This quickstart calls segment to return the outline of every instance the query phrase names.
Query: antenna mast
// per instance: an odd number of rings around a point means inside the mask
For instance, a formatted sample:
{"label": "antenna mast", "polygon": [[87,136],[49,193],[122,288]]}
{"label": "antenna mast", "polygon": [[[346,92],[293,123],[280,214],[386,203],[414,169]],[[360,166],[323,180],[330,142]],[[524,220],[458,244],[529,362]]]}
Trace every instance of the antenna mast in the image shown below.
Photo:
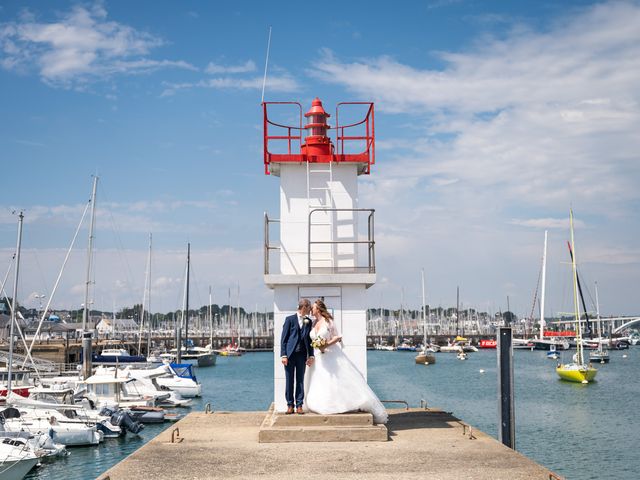
{"label": "antenna mast", "polygon": [[268,43],[265,63],[265,67],[263,81],[262,92],[261,103],[264,103],[264,100],[266,83],[268,64],[269,59],[270,47],[271,40],[272,26],[270,26],[269,29]]}

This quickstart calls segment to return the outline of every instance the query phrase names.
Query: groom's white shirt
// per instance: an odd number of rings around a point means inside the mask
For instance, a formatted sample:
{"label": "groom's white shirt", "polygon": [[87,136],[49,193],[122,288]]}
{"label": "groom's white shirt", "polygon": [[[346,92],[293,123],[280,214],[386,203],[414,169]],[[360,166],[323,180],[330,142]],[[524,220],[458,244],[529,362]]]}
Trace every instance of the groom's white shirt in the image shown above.
{"label": "groom's white shirt", "polygon": [[304,320],[304,316],[302,316],[299,314],[297,314],[298,322],[300,329],[302,329],[303,324]]}

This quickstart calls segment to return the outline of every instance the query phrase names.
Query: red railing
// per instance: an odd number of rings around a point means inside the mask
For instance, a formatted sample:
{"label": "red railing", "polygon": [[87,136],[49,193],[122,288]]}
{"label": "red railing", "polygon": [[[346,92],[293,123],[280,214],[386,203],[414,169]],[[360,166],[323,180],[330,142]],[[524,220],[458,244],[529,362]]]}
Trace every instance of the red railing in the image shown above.
{"label": "red railing", "polygon": [[[270,174],[270,163],[299,162],[307,161],[314,162],[341,162],[360,163],[364,165],[360,173],[370,174],[370,166],[375,163],[375,141],[374,104],[370,102],[341,102],[336,107],[335,144],[337,151],[334,155],[308,157],[300,152],[303,141],[303,111],[300,102],[263,102],[263,153],[265,169],[265,174]],[[299,121],[298,126],[280,124],[270,120],[267,111],[269,105],[297,105]],[[367,113],[363,119],[357,122],[345,125],[339,125],[339,119],[340,107],[348,105],[368,105]],[[275,142],[286,142],[286,153],[282,152],[277,153],[269,149]],[[357,142],[361,142],[363,146],[362,150],[351,154],[344,145],[353,147]],[[359,127],[363,130],[360,134],[352,134]],[[270,127],[278,130],[277,134],[271,134]]]}
{"label": "red railing", "polygon": [[[336,107],[336,125],[335,129],[336,133],[336,144],[338,151],[338,156],[344,157],[337,161],[361,161],[367,164],[365,173],[369,174],[371,165],[375,164],[375,136],[374,105],[372,102],[339,102]],[[339,111],[340,107],[345,105],[368,105],[369,107],[365,116],[361,121],[346,125],[340,125],[339,120]],[[360,141],[364,142],[364,149],[359,153],[345,154],[344,149],[345,145],[345,141]],[[345,135],[345,129],[351,129],[359,126],[364,124],[364,135]]]}

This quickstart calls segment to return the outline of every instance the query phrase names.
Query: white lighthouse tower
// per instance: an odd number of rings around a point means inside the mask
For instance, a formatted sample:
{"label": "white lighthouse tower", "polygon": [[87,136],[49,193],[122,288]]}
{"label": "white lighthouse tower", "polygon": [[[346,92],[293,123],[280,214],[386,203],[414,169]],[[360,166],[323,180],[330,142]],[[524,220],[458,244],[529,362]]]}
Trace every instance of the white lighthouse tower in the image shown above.
{"label": "white lighthouse tower", "polygon": [[[321,297],[332,313],[343,338],[343,350],[367,379],[366,346],[366,314],[365,291],[375,283],[374,210],[358,206],[358,175],[369,174],[375,158],[374,108],[372,103],[357,102],[341,103],[336,107],[335,124],[331,128],[326,121],[330,117],[317,97],[308,112],[303,115],[302,105],[295,102],[264,102],[264,152],[265,174],[280,176],[280,217],[274,220],[265,213],[264,274],[265,285],[274,290],[274,399],[276,411],[285,411],[285,372],[280,360],[280,338],[285,317],[296,311],[299,298],[305,297],[312,301]],[[277,122],[268,116],[277,108],[278,112],[294,110],[300,122],[294,126]],[[349,122],[339,123],[339,116]],[[331,137],[327,134],[329,129],[333,130]],[[359,114],[355,121],[350,120]]]}

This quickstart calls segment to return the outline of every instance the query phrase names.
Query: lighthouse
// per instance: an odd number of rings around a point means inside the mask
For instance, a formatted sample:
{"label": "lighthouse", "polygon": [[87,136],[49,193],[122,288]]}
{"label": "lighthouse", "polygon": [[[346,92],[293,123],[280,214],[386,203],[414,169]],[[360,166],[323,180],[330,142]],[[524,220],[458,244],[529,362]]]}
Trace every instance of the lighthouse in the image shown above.
{"label": "lighthouse", "polygon": [[296,312],[299,298],[322,299],[330,310],[343,337],[343,351],[367,379],[366,342],[366,290],[374,284],[376,279],[375,263],[374,210],[358,205],[358,176],[370,174],[375,157],[374,104],[367,102],[343,102],[336,105],[333,120],[319,98],[315,98],[307,111],[297,102],[263,102],[263,142],[265,174],[280,178],[280,216],[264,214],[264,282],[274,293],[274,401],[276,411],[285,411],[285,373],[280,360],[280,338],[285,317]]}

